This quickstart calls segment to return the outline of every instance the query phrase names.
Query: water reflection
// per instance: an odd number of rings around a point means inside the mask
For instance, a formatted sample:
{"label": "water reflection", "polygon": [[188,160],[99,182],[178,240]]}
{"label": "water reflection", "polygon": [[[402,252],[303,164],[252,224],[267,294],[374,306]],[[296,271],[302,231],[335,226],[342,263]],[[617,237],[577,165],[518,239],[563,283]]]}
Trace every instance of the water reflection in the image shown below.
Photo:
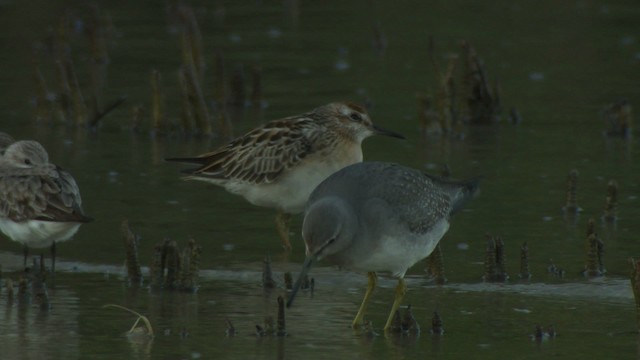
{"label": "water reflection", "polygon": [[0,337],[2,344],[2,357],[14,359],[30,359],[34,358],[43,359],[78,358],[81,353],[79,347],[81,333],[79,324],[78,311],[80,301],[74,291],[68,288],[59,288],[49,291],[52,311],[42,310],[38,304],[17,299],[8,299],[6,289],[0,292],[2,299],[0,315]]}

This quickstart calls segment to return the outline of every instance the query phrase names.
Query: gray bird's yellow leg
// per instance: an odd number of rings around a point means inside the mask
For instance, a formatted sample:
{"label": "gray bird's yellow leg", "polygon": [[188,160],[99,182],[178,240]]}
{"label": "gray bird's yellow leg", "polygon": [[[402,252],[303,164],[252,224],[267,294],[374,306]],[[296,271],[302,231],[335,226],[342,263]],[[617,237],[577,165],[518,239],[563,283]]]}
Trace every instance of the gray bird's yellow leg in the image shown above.
{"label": "gray bird's yellow leg", "polygon": [[291,250],[292,248],[289,238],[289,226],[292,215],[288,214],[281,211],[278,211],[277,215],[275,220],[278,233],[282,241],[285,250]]}
{"label": "gray bird's yellow leg", "polygon": [[395,290],[395,297],[389,317],[384,328],[385,332],[389,330],[393,321],[394,316],[402,301],[406,293],[406,285],[403,278],[400,278],[397,286]]}
{"label": "gray bird's yellow leg", "polygon": [[358,312],[352,323],[352,328],[356,329],[360,327],[363,322],[363,318],[372,293],[376,286],[377,280],[377,276],[375,272],[368,272],[368,284],[366,292]]}

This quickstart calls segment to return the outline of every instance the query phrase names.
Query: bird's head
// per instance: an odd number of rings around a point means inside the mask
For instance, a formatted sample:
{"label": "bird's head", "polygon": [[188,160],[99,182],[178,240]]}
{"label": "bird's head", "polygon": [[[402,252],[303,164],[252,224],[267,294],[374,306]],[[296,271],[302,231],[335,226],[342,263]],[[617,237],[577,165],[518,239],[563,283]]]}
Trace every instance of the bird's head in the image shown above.
{"label": "bird's head", "polygon": [[315,115],[316,113],[319,117],[327,119],[327,126],[332,128],[345,136],[350,137],[358,142],[362,142],[364,139],[373,135],[383,135],[402,139],[406,139],[403,135],[380,127],[374,124],[368,114],[365,108],[357,104],[346,102],[338,102],[325,105],[314,110]]}

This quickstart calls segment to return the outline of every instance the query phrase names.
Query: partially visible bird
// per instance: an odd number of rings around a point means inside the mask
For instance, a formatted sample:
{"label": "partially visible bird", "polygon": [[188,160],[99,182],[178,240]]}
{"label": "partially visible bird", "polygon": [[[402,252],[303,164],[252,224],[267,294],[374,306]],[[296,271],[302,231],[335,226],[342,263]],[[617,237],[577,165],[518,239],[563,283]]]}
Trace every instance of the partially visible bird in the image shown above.
{"label": "partially visible bird", "polygon": [[68,240],[76,233],[82,224],[93,220],[84,214],[79,189],[72,175],[54,164],[49,163],[48,154],[39,142],[28,140],[10,142],[0,157],[0,230],[11,239],[24,245],[24,263],[26,267],[29,248],[51,247],[52,261],[51,271],[55,272],[56,243]]}
{"label": "partially visible bird", "polygon": [[334,172],[346,166],[363,160],[361,144],[364,139],[373,135],[384,135],[399,138],[405,138],[399,134],[374,125],[363,107],[352,103],[337,102],[325,105],[303,114],[272,121],[251,131],[244,135],[213,151],[194,157],[165,159],[171,161],[198,164],[197,168],[185,170],[186,179],[206,181],[225,188],[229,192],[240,195],[254,205],[275,208],[278,212],[276,223],[279,235],[286,249],[291,249],[289,238],[289,222],[291,215],[302,212],[309,195],[318,184]]}
{"label": "partially visible bird", "polygon": [[326,259],[342,268],[368,273],[368,287],[360,308],[351,325],[355,328],[362,324],[364,313],[377,280],[376,272],[385,272],[398,279],[394,301],[384,329],[389,331],[394,315],[407,291],[403,277],[407,270],[416,263],[429,255],[449,228],[450,217],[461,209],[464,204],[471,199],[478,189],[478,179],[460,182],[438,178],[397,164],[376,162],[364,162],[349,166],[333,174],[318,186],[310,196],[305,212],[303,232],[307,255],[300,275],[286,306],[292,304],[301,281],[307,274],[312,264],[319,260]]}
{"label": "partially visible bird", "polygon": [[0,155],[1,157],[4,153],[4,152],[8,146],[15,142],[14,138],[12,137],[8,134],[4,132],[0,132]]}

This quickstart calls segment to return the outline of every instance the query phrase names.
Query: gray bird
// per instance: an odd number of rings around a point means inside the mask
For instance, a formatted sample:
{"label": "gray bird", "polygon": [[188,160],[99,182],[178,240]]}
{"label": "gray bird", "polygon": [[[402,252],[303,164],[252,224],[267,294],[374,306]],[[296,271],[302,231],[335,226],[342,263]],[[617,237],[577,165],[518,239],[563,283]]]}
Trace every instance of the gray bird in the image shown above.
{"label": "gray bird", "polygon": [[70,239],[82,224],[93,220],[84,214],[79,189],[73,177],[68,172],[49,162],[47,151],[37,141],[23,140],[9,143],[0,155],[0,230],[11,239],[24,245],[24,257],[25,267],[29,247],[40,248],[51,247],[52,259],[52,272],[55,271],[55,243]]}
{"label": "gray bird", "polygon": [[303,228],[303,236],[306,246],[306,258],[300,275],[289,298],[287,306],[291,305],[302,280],[316,261],[326,259],[342,268],[368,273],[368,287],[359,310],[351,325],[356,328],[362,324],[364,313],[377,280],[376,272],[385,272],[398,279],[393,305],[384,329],[389,330],[394,315],[407,291],[403,278],[409,268],[430,254],[448,229],[451,215],[455,214],[478,190],[479,179],[460,182],[438,178],[397,164],[376,162],[365,162],[348,166],[330,176],[313,191],[306,206]]}

